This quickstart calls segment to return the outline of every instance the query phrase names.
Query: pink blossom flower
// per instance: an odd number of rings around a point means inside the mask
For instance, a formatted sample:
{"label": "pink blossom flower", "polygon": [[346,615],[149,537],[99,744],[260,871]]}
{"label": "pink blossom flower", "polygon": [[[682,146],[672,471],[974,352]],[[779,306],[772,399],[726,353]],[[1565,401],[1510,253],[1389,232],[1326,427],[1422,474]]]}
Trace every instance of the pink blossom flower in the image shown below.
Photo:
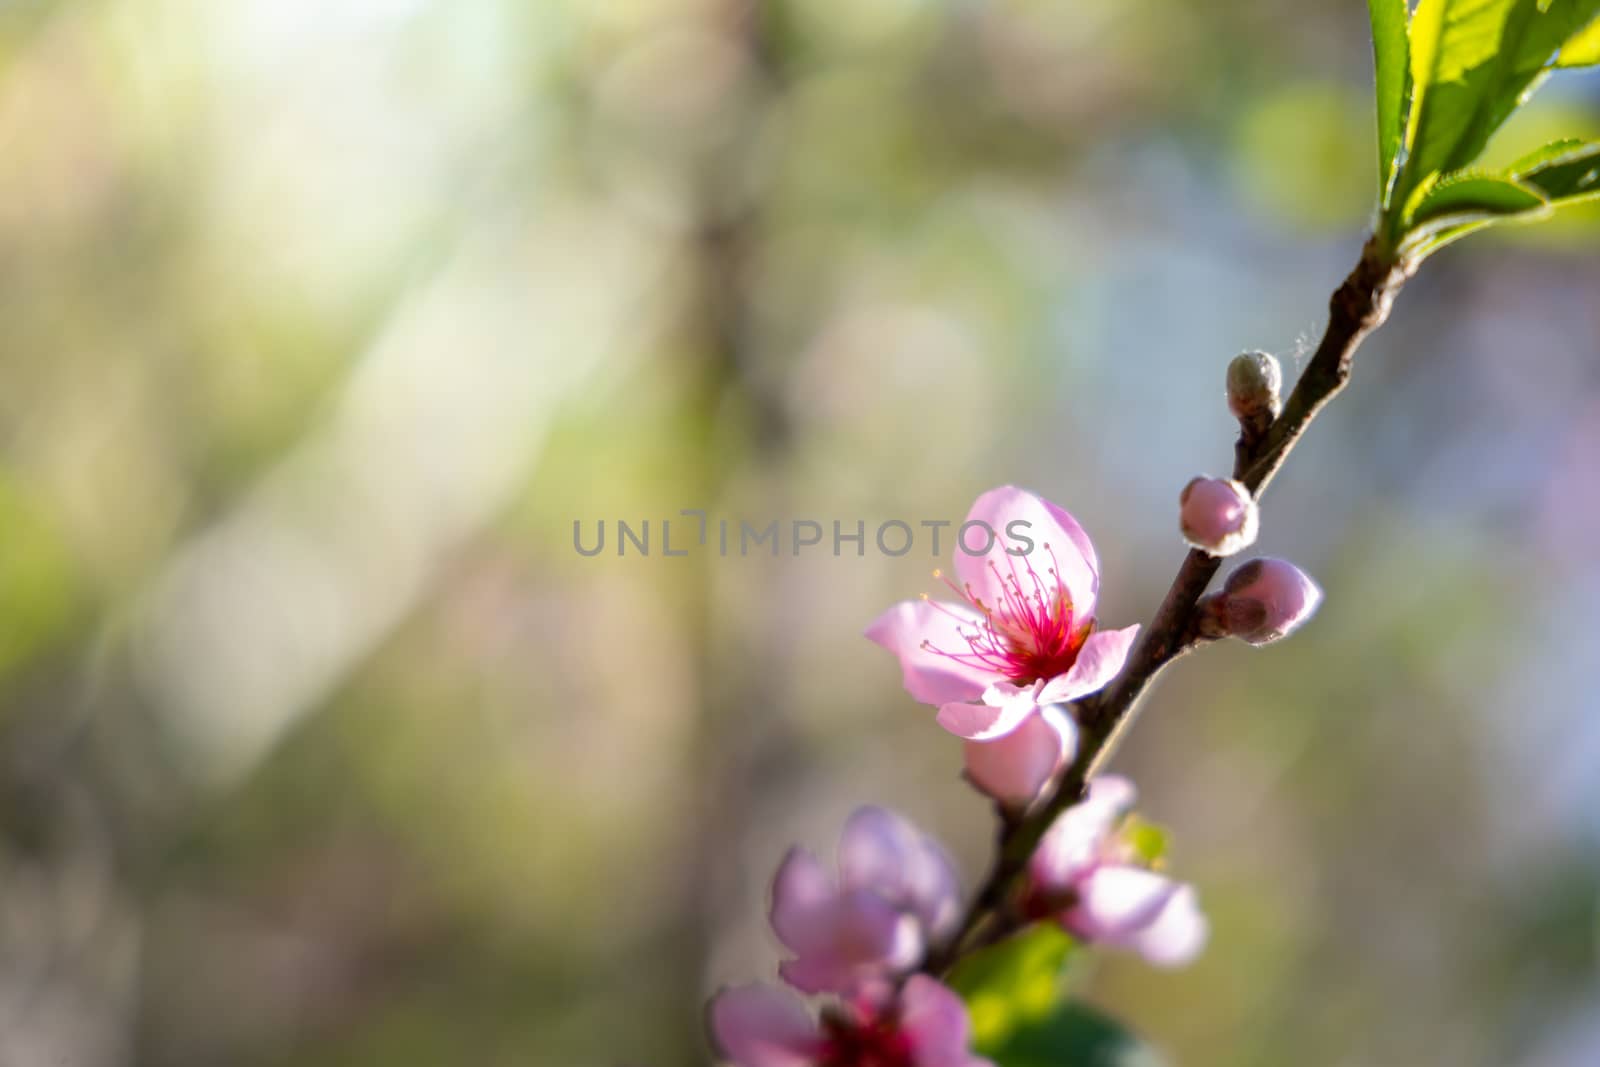
{"label": "pink blossom flower", "polygon": [[896,992],[859,997],[825,1010],[818,1021],[795,994],[779,987],[755,985],[726,989],[714,998],[709,1009],[710,1030],[720,1054],[737,1067],[992,1067],[989,1061],[973,1055],[968,1050],[970,1025],[965,1008],[958,996],[939,982],[924,975],[914,975]]}
{"label": "pink blossom flower", "polygon": [[839,877],[836,884],[816,858],[804,848],[792,848],[780,866],[773,884],[771,923],[780,940],[796,957],[779,965],[782,978],[804,993],[853,993],[912,969],[922,958],[929,942],[947,934],[959,918],[958,884],[953,867],[940,846],[900,816],[875,806],[856,810],[844,828],[838,848]]}
{"label": "pink blossom flower", "polygon": [[1136,796],[1132,783],[1117,776],[1101,776],[1090,783],[1086,799],[1064,812],[1050,828],[1030,861],[1027,907],[1031,914],[1055,916],[1067,931],[1084,941],[1097,942],[1136,951],[1148,961],[1161,966],[1179,966],[1192,960],[1203,949],[1209,930],[1192,887],[1155,872],[1122,832]]}
{"label": "pink blossom flower", "polygon": [[1046,705],[1068,703],[1098,690],[1119,674],[1139,627],[1096,632],[1094,614],[1099,588],[1098,556],[1086,533],[1066,510],[1023,490],[1008,485],[982,494],[974,504],[958,535],[953,564],[958,582],[945,580],[959,602],[905,601],[884,612],[866,631],[868,637],[899,657],[905,688],[918,700],[940,706],[939,723],[969,741],[990,741],[1010,734]]}

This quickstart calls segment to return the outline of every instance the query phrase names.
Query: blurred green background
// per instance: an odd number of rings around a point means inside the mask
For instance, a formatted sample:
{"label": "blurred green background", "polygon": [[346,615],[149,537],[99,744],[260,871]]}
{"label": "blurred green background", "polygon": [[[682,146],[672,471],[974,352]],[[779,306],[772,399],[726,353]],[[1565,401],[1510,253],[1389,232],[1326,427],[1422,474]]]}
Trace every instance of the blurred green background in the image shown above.
{"label": "blurred green background", "polygon": [[[700,1004],[718,984],[773,975],[765,881],[791,841],[825,849],[857,803],[890,802],[945,838],[973,881],[992,834],[987,807],[955,779],[960,754],[859,631],[887,604],[934,588],[924,541],[911,556],[580,557],[571,525],[676,517],[957,520],[982,488],[1017,481],[1072,509],[1100,545],[1107,626],[1147,619],[1178,562],[1177,490],[1231,457],[1221,371],[1247,346],[1300,362],[1367,226],[1374,173],[1367,13],[1357,0],[792,0],[343,0],[0,2],[0,1067],[419,1065],[672,1067],[706,1063]],[[1577,212],[1555,224],[1468,242],[1430,261],[1267,501],[1262,548],[1306,565],[1330,594],[1313,626],[1271,651],[1219,646],[1173,670],[1115,763],[1142,783],[1144,812],[1176,831],[1175,871],[1196,881],[1215,930],[1204,959],[1177,974],[1107,958],[1084,992],[1187,1065],[1591,1067],[1600,1061],[1600,703],[1592,677],[1600,628],[1600,222]],[[1495,146],[1504,157],[1553,135],[1600,134],[1600,81],[1553,83]]]}

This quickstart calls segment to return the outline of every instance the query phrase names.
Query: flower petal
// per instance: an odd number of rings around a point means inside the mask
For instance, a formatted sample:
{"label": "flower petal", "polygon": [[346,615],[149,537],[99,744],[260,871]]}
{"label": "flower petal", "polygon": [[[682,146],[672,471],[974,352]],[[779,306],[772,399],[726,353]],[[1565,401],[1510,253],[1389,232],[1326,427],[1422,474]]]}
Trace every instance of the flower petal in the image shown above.
{"label": "flower petal", "polygon": [[919,961],[925,944],[917,919],[898,910],[871,890],[856,890],[842,896],[818,916],[808,935],[817,938],[796,954],[797,958],[780,965],[780,974],[793,986],[805,993],[851,993],[864,983],[910,969]]}
{"label": "flower petal", "polygon": [[1089,782],[1087,797],[1061,814],[1046,833],[1030,862],[1029,871],[1034,885],[1047,891],[1073,888],[1076,881],[1095,868],[1105,843],[1132,807],[1136,794],[1131,782],[1118,776],[1102,775]]}
{"label": "flower petal", "polygon": [[976,527],[968,531],[964,539],[959,536],[954,556],[954,570],[963,583],[987,603],[993,604],[1004,598],[1003,581],[1032,572],[1053,587],[1057,579],[1072,601],[1074,618],[1081,621],[1093,617],[1098,593],[1099,569],[1096,552],[1086,533],[1066,510],[1036,495],[1013,486],[1002,486],[980,495],[967,515],[967,523],[983,522],[994,532],[994,542],[983,555],[970,555],[965,548],[982,549],[989,535]]}
{"label": "flower petal", "polygon": [[723,1056],[738,1067],[810,1067],[823,1053],[824,1041],[819,1028],[800,999],[785,989],[764,985],[750,985],[723,990],[712,999],[708,1012],[712,1040]]}
{"label": "flower petal", "polygon": [[1097,691],[1113,680],[1122,671],[1141,626],[1136,624],[1119,630],[1098,631],[1088,637],[1069,671],[1047,682],[1035,698],[1042,703],[1067,703]]}
{"label": "flower petal", "polygon": [[1020,727],[1034,712],[1035,706],[1030,700],[1009,701],[1003,706],[966,703],[947,703],[942,706],[936,721],[948,731],[967,740],[988,741],[1003,737]]}
{"label": "flower petal", "polygon": [[832,940],[832,914],[839,894],[820,862],[807,850],[797,847],[787,853],[774,878],[769,916],[772,927],[779,938],[790,950],[800,954],[825,950]]}
{"label": "flower petal", "polygon": [[908,979],[901,993],[900,1025],[909,1044],[917,1067],[966,1067],[972,1062],[969,1050],[970,1026],[966,1008],[959,996],[935,979],[919,974]]}
{"label": "flower petal", "polygon": [[959,913],[958,883],[953,865],[940,845],[899,815],[877,806],[858,809],[846,824],[839,843],[841,886],[846,889],[869,888],[900,908],[911,911],[923,923],[930,937],[938,937]]}
{"label": "flower petal", "polygon": [[1075,753],[1077,732],[1075,726],[1058,707],[1042,708],[1011,733],[991,741],[967,741],[962,748],[967,777],[981,791],[1006,805],[1021,808],[1031,803],[1051,777]]}
{"label": "flower petal", "polygon": [[1190,963],[1204,948],[1209,936],[1209,924],[1199,907],[1197,895],[1192,886],[1182,885],[1171,896],[1153,921],[1130,938],[1129,945],[1151,964],[1163,967],[1178,967]]}
{"label": "flower petal", "polygon": [[868,638],[896,655],[901,663],[904,688],[919,702],[934,704],[977,698],[995,678],[991,671],[954,659],[950,654],[964,654],[971,647],[961,632],[962,628],[977,629],[983,625],[983,618],[967,606],[924,600],[897,603],[871,624],[864,633]]}
{"label": "flower petal", "polygon": [[1135,947],[1138,937],[1157,920],[1181,886],[1169,878],[1149,870],[1128,866],[1107,866],[1092,871],[1077,886],[1078,902],[1067,914],[1067,924],[1072,931],[1087,939],[1130,948]]}

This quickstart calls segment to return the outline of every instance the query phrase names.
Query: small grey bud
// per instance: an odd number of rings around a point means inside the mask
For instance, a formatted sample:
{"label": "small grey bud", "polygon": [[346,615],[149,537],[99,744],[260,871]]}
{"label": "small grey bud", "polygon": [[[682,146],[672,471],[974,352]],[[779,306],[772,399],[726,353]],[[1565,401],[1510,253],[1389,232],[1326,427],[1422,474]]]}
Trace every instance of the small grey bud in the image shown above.
{"label": "small grey bud", "polygon": [[1281,409],[1282,370],[1278,362],[1271,354],[1263,352],[1245,352],[1234,358],[1229,364],[1226,375],[1228,404],[1231,412],[1241,421],[1275,418]]}

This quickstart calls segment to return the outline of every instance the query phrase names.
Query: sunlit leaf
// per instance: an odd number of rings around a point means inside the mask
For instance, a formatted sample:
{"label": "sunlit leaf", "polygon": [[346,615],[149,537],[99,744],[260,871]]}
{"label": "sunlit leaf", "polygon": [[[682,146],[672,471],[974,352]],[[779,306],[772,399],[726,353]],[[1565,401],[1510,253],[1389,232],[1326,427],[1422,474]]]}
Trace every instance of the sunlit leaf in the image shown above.
{"label": "sunlit leaf", "polygon": [[1559,54],[1557,65],[1561,67],[1580,67],[1600,64],[1600,18],[1589,25],[1589,27],[1567,41]]}
{"label": "sunlit leaf", "polygon": [[1164,1061],[1147,1046],[1117,1024],[1084,1005],[1065,1000],[1065,974],[1077,954],[1078,944],[1054,923],[1039,923],[964,960],[951,975],[948,983],[964,997],[972,1020],[974,1049],[1001,1067],[1055,1067],[1064,1063],[1076,1067],[1162,1067]]}
{"label": "sunlit leaf", "polygon": [[1405,142],[1409,149],[1404,186],[1414,191],[1432,175],[1461,169],[1477,158],[1496,129],[1528,97],[1551,68],[1553,58],[1567,40],[1600,15],[1600,0],[1422,0],[1412,21],[1411,46],[1413,101]]}
{"label": "sunlit leaf", "polygon": [[1401,250],[1409,259],[1420,260],[1448,244],[1486,226],[1509,221],[1530,221],[1545,217],[1552,210],[1549,201],[1537,188],[1510,176],[1481,172],[1461,172],[1449,176],[1425,188],[1411,215],[1412,221]]}
{"label": "sunlit leaf", "polygon": [[1368,0],[1374,47],[1379,159],[1379,201],[1386,205],[1393,176],[1394,165],[1404,133],[1405,113],[1410,80],[1407,31],[1407,0]]}
{"label": "sunlit leaf", "polygon": [[1031,1021],[1014,1031],[1002,1045],[979,1050],[1001,1067],[1167,1067],[1169,1061],[1114,1021],[1078,1002],[1060,1004],[1049,1016]]}
{"label": "sunlit leaf", "polygon": [[1410,27],[1410,66],[1413,83],[1412,107],[1408,119],[1405,141],[1411,154],[1407,164],[1408,188],[1414,188],[1430,175],[1442,169],[1439,159],[1458,141],[1469,114],[1463,103],[1447,94],[1464,94],[1466,71],[1489,64],[1496,54],[1502,25],[1515,0],[1493,0],[1473,6],[1450,0],[1420,0]]}
{"label": "sunlit leaf", "polygon": [[1536,189],[1557,206],[1600,197],[1600,143],[1569,140],[1551,144],[1520,160],[1511,168],[1514,176],[1523,183]]}
{"label": "sunlit leaf", "polygon": [[[1507,36],[1502,50],[1510,60],[1505,74],[1484,102],[1481,118],[1483,143],[1523,104],[1556,64],[1557,54],[1565,51],[1564,46],[1600,16],[1600,0],[1521,0],[1507,27]],[[1458,158],[1457,166],[1470,162],[1482,149],[1481,143],[1472,149],[1472,157]]]}
{"label": "sunlit leaf", "polygon": [[952,973],[948,984],[965,998],[973,1021],[975,1039],[980,1045],[999,1041],[1027,1019],[1044,1017],[1061,1001],[1063,970],[1077,943],[1055,923],[1037,923],[1020,933],[965,958]]}
{"label": "sunlit leaf", "polygon": [[1534,188],[1509,177],[1486,173],[1465,172],[1449,176],[1427,188],[1414,210],[1402,251],[1408,258],[1419,261],[1444,246],[1481,228],[1505,221],[1530,221],[1547,215],[1551,209],[1548,201]]}
{"label": "sunlit leaf", "polygon": [[1438,220],[1467,221],[1478,218],[1496,218],[1542,212],[1548,209],[1548,201],[1538,190],[1513,178],[1484,173],[1468,172],[1447,177],[1428,189],[1411,214],[1413,221],[1417,226]]}

